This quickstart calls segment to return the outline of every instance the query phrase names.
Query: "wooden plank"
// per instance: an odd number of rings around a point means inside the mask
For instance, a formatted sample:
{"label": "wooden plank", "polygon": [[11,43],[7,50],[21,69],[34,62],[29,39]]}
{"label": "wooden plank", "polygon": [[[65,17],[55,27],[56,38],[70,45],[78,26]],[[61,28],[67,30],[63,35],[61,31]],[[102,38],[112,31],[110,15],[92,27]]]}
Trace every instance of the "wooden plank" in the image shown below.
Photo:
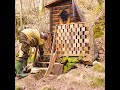
{"label": "wooden plank", "polygon": [[50,63],[48,67],[48,69],[45,74],[43,78],[47,77],[51,72],[52,69],[57,57],[57,52],[56,50],[52,57],[50,61]]}
{"label": "wooden plank", "polygon": [[56,33],[55,31],[54,36],[52,46],[51,54],[50,59],[50,63],[48,67],[48,69],[45,74],[43,78],[47,77],[50,73],[53,66],[57,57],[57,52],[56,50],[54,54],[53,55],[54,50],[54,46],[56,37]]}
{"label": "wooden plank", "polygon": [[52,28],[52,32],[55,32],[55,28]]}
{"label": "wooden plank", "polygon": [[59,24],[59,22],[52,22],[52,24]]}
{"label": "wooden plank", "polygon": [[57,8],[55,9],[53,9],[52,12],[56,11],[59,12],[59,9]]}
{"label": "wooden plank", "polygon": [[53,18],[52,23],[55,22],[59,22],[59,17],[58,19],[54,19]]}
{"label": "wooden plank", "polygon": [[72,54],[72,53],[73,52],[69,51],[71,53],[67,54],[59,54],[60,57],[65,56],[79,56],[80,54],[81,53],[76,54]]}
{"label": "wooden plank", "polygon": [[53,26],[51,27],[55,29],[56,27],[57,26]]}
{"label": "wooden plank", "polygon": [[58,64],[54,64],[53,68],[51,72],[53,75],[57,75],[62,74],[63,70],[63,66],[65,65],[59,63]]}
{"label": "wooden plank", "polygon": [[52,8],[50,8],[50,32],[52,32]]}
{"label": "wooden plank", "polygon": [[58,9],[56,12],[55,10],[51,13],[54,14],[59,13]]}
{"label": "wooden plank", "polygon": [[65,4],[67,5],[63,5],[59,6],[61,5],[53,7],[53,11],[54,9],[57,10],[63,8],[63,7],[68,8],[72,5],[69,4]]}
{"label": "wooden plank", "polygon": [[[59,26],[59,30],[57,30],[57,33],[59,33],[59,40],[60,42],[58,46],[57,44],[57,46],[59,53],[59,54],[63,55],[78,56],[79,56],[80,53],[84,53],[82,54],[88,53],[89,55],[90,50],[87,48],[90,46],[86,46],[85,43],[89,44],[90,43],[88,35],[85,34],[89,34],[89,31],[85,31],[87,30],[85,28],[87,27],[82,26],[86,23],[82,22],[81,23],[73,24],[62,24]],[[85,35],[87,36],[85,39]]]}
{"label": "wooden plank", "polygon": [[52,18],[54,22],[54,20],[59,20],[59,17],[55,17],[57,18]]}
{"label": "wooden plank", "polygon": [[58,1],[55,0],[55,1],[49,4],[48,4],[44,6],[48,8],[49,7],[54,7],[59,5],[60,6],[71,4],[71,1],[67,1],[66,3],[66,0],[65,1],[57,0]]}
{"label": "wooden plank", "polygon": [[80,22],[80,18],[71,18],[71,21],[69,22]]}
{"label": "wooden plank", "polygon": [[55,15],[52,15],[53,18],[58,18],[60,16],[53,14]]}
{"label": "wooden plank", "polygon": [[52,24],[52,26],[56,26],[58,24]]}
{"label": "wooden plank", "polygon": [[54,5],[58,3],[61,3],[61,0],[55,0],[51,2],[49,2],[49,3],[44,6],[47,7]]}
{"label": "wooden plank", "polygon": [[58,13],[56,14],[51,14],[54,16],[58,16],[60,14]]}
{"label": "wooden plank", "polygon": [[[79,16],[76,16],[75,19],[80,20]],[[74,18],[75,17],[71,16],[71,19],[74,20]]]}

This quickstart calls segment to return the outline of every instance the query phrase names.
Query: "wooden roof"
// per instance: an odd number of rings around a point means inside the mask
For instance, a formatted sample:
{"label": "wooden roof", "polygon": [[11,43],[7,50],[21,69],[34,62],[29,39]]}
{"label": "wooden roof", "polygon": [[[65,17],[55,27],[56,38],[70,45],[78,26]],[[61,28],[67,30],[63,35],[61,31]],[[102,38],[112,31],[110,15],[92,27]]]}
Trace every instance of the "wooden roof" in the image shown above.
{"label": "wooden roof", "polygon": [[[82,22],[85,22],[86,21],[84,16],[77,4],[75,1],[74,4],[77,10],[79,16]],[[75,0],[73,0],[73,1],[74,1]]]}
{"label": "wooden roof", "polygon": [[[82,22],[86,21],[84,16],[77,4],[74,0],[72,0],[74,4],[74,5],[76,8],[79,16]],[[48,8],[53,6],[57,4],[63,2],[68,1],[70,0],[56,0],[52,1],[46,5],[44,6]]]}
{"label": "wooden roof", "polygon": [[54,5],[63,1],[69,1],[67,0],[56,0],[52,1],[46,5],[44,6],[46,7],[50,7]]}

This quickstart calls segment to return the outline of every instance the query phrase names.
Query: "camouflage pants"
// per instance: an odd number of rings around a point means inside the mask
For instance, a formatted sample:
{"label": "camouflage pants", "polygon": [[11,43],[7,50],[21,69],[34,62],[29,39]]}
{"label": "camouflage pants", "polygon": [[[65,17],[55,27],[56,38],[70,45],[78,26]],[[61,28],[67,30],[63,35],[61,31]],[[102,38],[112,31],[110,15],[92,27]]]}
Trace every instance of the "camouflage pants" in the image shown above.
{"label": "camouflage pants", "polygon": [[27,40],[27,36],[23,33],[21,32],[19,35],[19,41],[21,45],[20,46],[19,56],[19,60],[22,62],[28,59],[29,55],[28,56],[29,52],[30,45],[29,42]]}

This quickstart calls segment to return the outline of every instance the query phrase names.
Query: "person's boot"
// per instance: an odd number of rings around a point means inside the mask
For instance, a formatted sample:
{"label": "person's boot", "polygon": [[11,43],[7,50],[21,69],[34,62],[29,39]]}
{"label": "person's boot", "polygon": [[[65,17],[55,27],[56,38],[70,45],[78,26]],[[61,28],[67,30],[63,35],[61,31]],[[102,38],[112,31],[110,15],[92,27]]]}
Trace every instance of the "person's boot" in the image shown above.
{"label": "person's boot", "polygon": [[23,63],[23,70],[21,70],[25,73],[27,73],[27,61],[26,59]]}
{"label": "person's boot", "polygon": [[19,61],[17,61],[15,67],[16,73],[16,77],[20,78],[24,78],[25,77],[29,75],[27,73],[23,73],[22,69],[23,65],[23,63]]}

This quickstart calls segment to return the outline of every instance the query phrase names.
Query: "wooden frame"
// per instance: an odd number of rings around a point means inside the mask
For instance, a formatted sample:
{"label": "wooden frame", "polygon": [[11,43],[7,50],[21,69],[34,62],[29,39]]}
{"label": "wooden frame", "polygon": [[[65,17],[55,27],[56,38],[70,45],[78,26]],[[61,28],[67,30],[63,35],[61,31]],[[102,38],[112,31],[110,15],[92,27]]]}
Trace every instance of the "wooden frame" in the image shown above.
{"label": "wooden frame", "polygon": [[[89,28],[89,23],[81,22],[83,23],[64,24],[58,25],[57,28],[58,28],[57,30],[56,45],[56,50],[58,50],[59,55],[64,56],[78,56],[82,53],[83,54],[89,54],[94,55],[90,53],[93,52],[93,47],[92,49],[93,44],[93,40],[91,36],[92,29],[91,31]],[[68,32],[66,32],[66,29],[68,29]],[[92,41],[92,45],[91,43]]]}

